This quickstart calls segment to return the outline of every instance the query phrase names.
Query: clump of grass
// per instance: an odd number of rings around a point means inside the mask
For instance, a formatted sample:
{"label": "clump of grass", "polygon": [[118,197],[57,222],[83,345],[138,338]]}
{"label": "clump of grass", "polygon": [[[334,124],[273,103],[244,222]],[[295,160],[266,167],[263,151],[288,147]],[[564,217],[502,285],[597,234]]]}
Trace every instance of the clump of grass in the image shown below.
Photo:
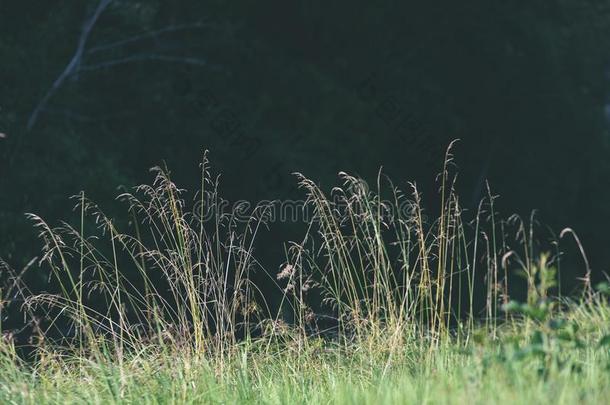
{"label": "clump of grass", "polygon": [[[537,243],[535,216],[526,221],[515,215],[503,221],[496,211],[491,188],[473,213],[460,205],[450,144],[439,178],[439,206],[426,211],[416,184],[410,183],[405,191],[380,174],[373,190],[360,178],[340,173],[341,184],[327,193],[304,175],[295,175],[306,197],[303,209],[311,211],[302,240],[287,243],[285,262],[276,275],[256,260],[256,236],[268,223],[273,203],[259,204],[245,215],[241,207],[225,213],[218,192],[218,178],[211,175],[206,153],[201,166],[201,187],[191,198],[173,183],[167,170],[153,168],[154,182],[119,195],[131,220],[126,227],[110,218],[82,193],[75,197],[81,220],[78,227],[65,223],[53,228],[37,215],[30,215],[44,243],[40,264],[52,276],[48,293],[32,293],[6,264],[2,269],[12,280],[1,289],[0,312],[22,301],[21,312],[31,321],[34,352],[33,361],[20,360],[15,340],[6,332],[0,346],[0,394],[6,401],[165,402],[302,402],[384,400],[444,401],[444,394],[459,399],[493,398],[506,401],[535,398],[567,402],[575,399],[596,401],[607,394],[608,309],[604,291],[596,293],[591,287],[591,271],[577,236],[570,228],[559,236],[574,235],[585,260],[584,294],[571,300],[552,296],[557,289],[561,252],[557,240],[547,246],[556,248],[552,255]],[[509,289],[516,271],[525,278],[527,294],[523,303],[514,300]],[[262,283],[273,283],[281,297],[280,304],[272,307],[262,293]],[[557,394],[558,383],[569,387]],[[503,383],[489,375],[503,376]]]}
{"label": "clump of grass", "polygon": [[[206,155],[202,167],[202,186],[190,210],[182,196],[184,192],[171,181],[168,172],[154,167],[155,180],[151,186],[138,186],[133,193],[119,194],[118,199],[125,202],[131,219],[131,233],[122,230],[82,193],[76,197],[81,215],[80,230],[65,223],[54,229],[38,216],[29,214],[44,242],[42,261],[49,270],[59,288],[58,294],[40,294],[25,297],[27,308],[44,305],[58,309],[70,322],[81,347],[98,350],[97,344],[102,336],[102,344],[112,343],[112,350],[120,357],[125,349],[137,350],[143,342],[164,344],[169,341],[172,345],[198,353],[221,353],[235,344],[240,324],[250,325],[258,314],[261,301],[254,301],[256,286],[252,284],[249,275],[256,264],[252,254],[254,240],[261,225],[265,207],[259,207],[246,222],[240,222],[234,213],[223,213],[218,210],[217,182],[210,180]],[[96,226],[92,234],[87,234],[86,219],[91,219]],[[211,211],[212,217],[206,220]]]}

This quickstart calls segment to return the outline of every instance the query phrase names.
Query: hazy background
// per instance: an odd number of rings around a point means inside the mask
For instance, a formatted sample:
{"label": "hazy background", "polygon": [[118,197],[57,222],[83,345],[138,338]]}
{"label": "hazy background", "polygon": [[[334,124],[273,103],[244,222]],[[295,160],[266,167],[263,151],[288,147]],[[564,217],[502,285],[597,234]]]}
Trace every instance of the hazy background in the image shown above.
{"label": "hazy background", "polygon": [[[511,2],[490,0],[421,2],[273,1],[145,1],[22,0],[0,2],[0,134],[0,233],[0,255],[18,268],[39,253],[40,245],[23,212],[35,212],[53,223],[73,217],[71,195],[83,190],[111,214],[123,212],[114,199],[119,185],[132,186],[152,179],[147,168],[166,162],[178,184],[192,190],[198,183],[202,150],[209,148],[214,169],[222,174],[221,189],[224,198],[252,200],[300,197],[290,173],[298,170],[329,188],[336,184],[340,169],[374,180],[380,167],[399,184],[416,179],[425,193],[424,200],[432,202],[442,153],[451,139],[463,139],[455,150],[464,205],[473,208],[482,196],[484,180],[488,178],[505,216],[515,212],[526,215],[534,208],[540,209],[540,219],[558,232],[567,225],[575,229],[584,241],[597,279],[610,263],[606,237],[610,223],[610,138],[605,110],[610,96],[610,1],[575,0]],[[272,269],[283,261],[281,242],[299,237],[298,227],[280,225],[264,236],[259,252]],[[33,274],[33,281],[44,285],[47,276]]]}

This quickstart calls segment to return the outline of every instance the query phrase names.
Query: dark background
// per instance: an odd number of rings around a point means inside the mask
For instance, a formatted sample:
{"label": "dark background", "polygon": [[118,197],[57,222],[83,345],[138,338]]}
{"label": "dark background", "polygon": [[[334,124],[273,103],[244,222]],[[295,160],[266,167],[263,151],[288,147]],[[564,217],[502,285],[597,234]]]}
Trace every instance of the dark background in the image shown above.
{"label": "dark background", "polygon": [[[111,214],[124,212],[114,201],[118,185],[131,186],[152,180],[147,168],[166,162],[176,183],[192,190],[199,182],[198,164],[203,150],[209,148],[214,169],[222,174],[222,196],[234,201],[300,197],[290,173],[298,170],[329,188],[337,183],[337,171],[344,170],[373,180],[380,167],[399,184],[416,179],[427,197],[432,197],[445,146],[454,138],[462,139],[455,152],[464,204],[473,209],[482,196],[484,180],[489,179],[504,215],[541,210],[540,219],[557,231],[568,225],[576,230],[583,241],[598,279],[610,261],[605,236],[610,225],[610,171],[608,123],[605,112],[610,92],[610,1],[569,0],[512,2],[491,0],[350,2],[342,1],[156,1],[114,0],[104,7],[104,1],[0,0],[0,132],[6,135],[0,139],[0,255],[18,269],[39,252],[41,246],[23,212],[35,212],[52,223],[75,216],[69,196],[83,190]],[[282,263],[281,242],[298,237],[298,231],[279,225],[282,231],[268,237],[261,251],[272,268]]]}

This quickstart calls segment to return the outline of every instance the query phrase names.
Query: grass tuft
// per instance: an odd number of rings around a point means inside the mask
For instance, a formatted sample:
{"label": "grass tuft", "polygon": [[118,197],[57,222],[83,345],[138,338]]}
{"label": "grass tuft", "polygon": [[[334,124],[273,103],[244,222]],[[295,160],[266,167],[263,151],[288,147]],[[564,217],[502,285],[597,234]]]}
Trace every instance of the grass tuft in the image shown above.
{"label": "grass tuft", "polygon": [[[473,212],[461,206],[450,144],[439,177],[438,207],[427,211],[415,182],[402,189],[379,173],[373,188],[359,178],[340,172],[340,184],[328,192],[300,173],[295,176],[306,198],[304,204],[306,232],[298,242],[286,242],[286,259],[278,272],[272,272],[256,259],[257,235],[274,217],[275,203],[262,203],[245,212],[241,207],[226,212],[205,153],[201,167],[201,188],[191,197],[173,183],[167,169],[153,168],[154,181],[117,196],[125,205],[130,223],[114,221],[82,193],[74,198],[81,220],[77,227],[64,222],[55,228],[33,213],[29,215],[44,245],[38,263],[50,275],[48,292],[32,292],[23,281],[34,260],[19,273],[3,262],[0,267],[7,280],[0,290],[0,319],[18,313],[26,318],[30,355],[24,356],[18,333],[4,328],[0,348],[0,401],[9,403],[155,403],[212,402],[267,403],[524,402],[602,403],[610,392],[610,326],[606,284],[595,290],[591,287],[591,269],[576,233],[569,228],[545,245],[533,213],[526,222],[519,217],[499,218],[491,189]],[[571,234],[584,258],[582,294],[569,298],[559,296],[560,241]],[[272,302],[263,292],[274,289],[281,300]],[[525,294],[519,294],[519,276],[523,278]]]}

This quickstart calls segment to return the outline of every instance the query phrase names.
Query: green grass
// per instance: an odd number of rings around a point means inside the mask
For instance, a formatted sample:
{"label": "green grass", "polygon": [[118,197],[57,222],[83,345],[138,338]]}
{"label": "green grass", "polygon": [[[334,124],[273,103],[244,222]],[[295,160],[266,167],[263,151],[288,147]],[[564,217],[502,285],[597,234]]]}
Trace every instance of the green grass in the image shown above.
{"label": "green grass", "polygon": [[[217,184],[204,157],[201,188],[190,202],[164,171],[157,168],[154,183],[119,196],[127,205],[130,224],[119,226],[81,193],[77,198],[81,224],[52,227],[36,215],[30,215],[44,243],[40,264],[51,276],[48,293],[33,293],[23,281],[24,273],[1,266],[10,277],[1,290],[0,319],[17,314],[28,320],[34,353],[24,361],[9,330],[5,331],[0,344],[0,401],[4,403],[277,403],[605,403],[610,393],[609,285],[591,286],[591,270],[576,234],[568,228],[546,245],[538,242],[535,217],[499,219],[491,190],[475,212],[464,210],[455,191],[450,147],[439,180],[439,208],[426,212],[415,183],[404,192],[380,175],[374,191],[357,178],[341,173],[341,185],[328,194],[302,175],[297,176],[313,216],[306,221],[307,231],[300,241],[285,243],[285,257],[278,271],[269,271],[256,260],[256,236],[267,223],[274,206],[263,203],[246,216],[218,210]],[[566,240],[577,245],[584,260],[582,290],[570,299],[557,296],[561,272],[562,245]],[[267,298],[270,290],[281,299],[273,305]],[[513,292],[522,289],[522,303],[513,299]]]}
{"label": "green grass", "polygon": [[549,348],[543,357],[520,353],[530,345],[523,331],[529,326],[519,323],[506,327],[497,340],[473,342],[466,345],[447,343],[429,352],[426,341],[407,341],[391,350],[381,342],[369,342],[367,346],[339,347],[313,339],[300,349],[295,341],[288,340],[268,348],[265,341],[238,344],[225,358],[198,356],[155,346],[127,355],[119,361],[113,355],[97,360],[46,353],[33,368],[17,363],[7,347],[0,373],[1,386],[0,399],[4,403],[312,403],[524,403],[606,403],[610,390],[609,356],[607,347],[598,347],[598,338],[607,329],[609,310],[604,304],[594,308],[575,307],[565,315],[571,321],[577,322],[584,338],[582,347],[552,347],[558,342],[548,341]]}

